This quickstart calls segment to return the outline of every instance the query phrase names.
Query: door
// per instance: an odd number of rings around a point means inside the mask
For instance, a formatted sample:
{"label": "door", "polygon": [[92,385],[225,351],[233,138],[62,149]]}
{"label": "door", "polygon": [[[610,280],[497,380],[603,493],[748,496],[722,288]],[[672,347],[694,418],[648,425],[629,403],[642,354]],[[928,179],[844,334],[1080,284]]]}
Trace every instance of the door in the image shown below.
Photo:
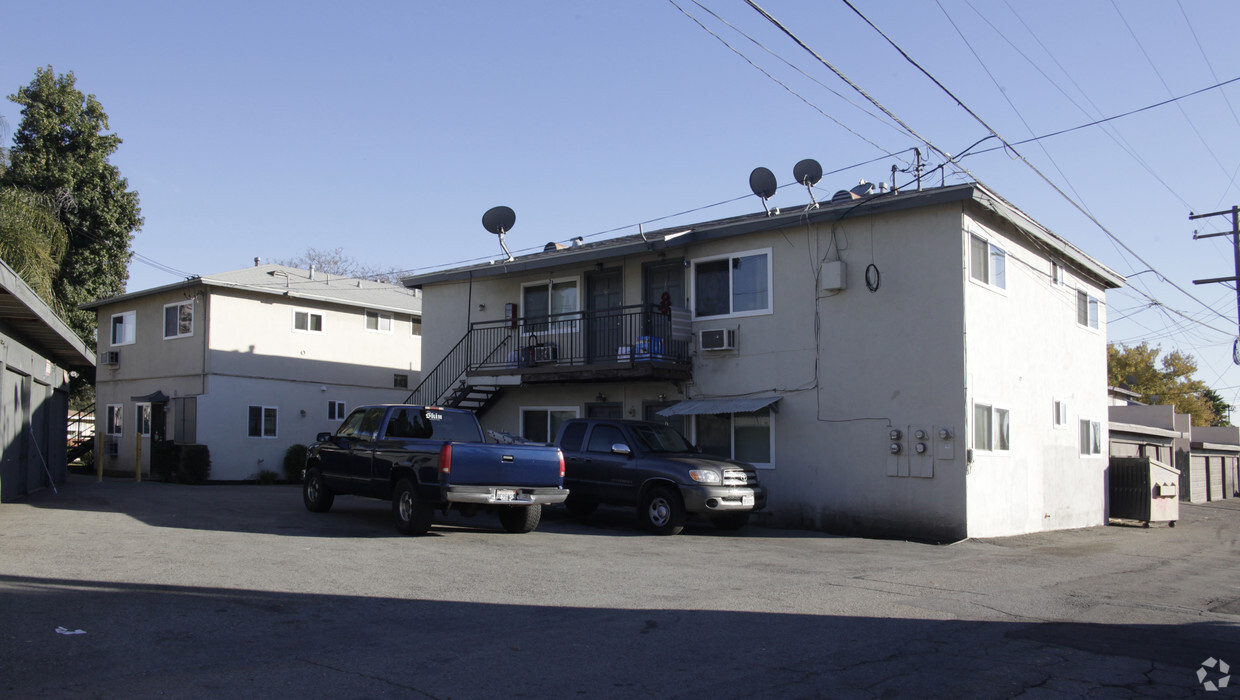
{"label": "door", "polygon": [[595,484],[597,494],[602,500],[617,503],[630,503],[635,501],[636,493],[635,474],[631,455],[618,454],[612,451],[613,446],[621,444],[627,445],[630,450],[634,449],[618,426],[600,423],[592,428],[587,438],[585,456],[590,465],[589,472]]}
{"label": "door", "polygon": [[[687,310],[686,276],[684,260],[679,258],[646,264],[643,268],[643,296],[644,312],[642,318],[642,335],[660,339],[652,349],[653,352],[670,354],[674,356],[685,356],[682,346],[673,347],[672,322],[672,310]],[[662,350],[655,349],[661,344]]]}
{"label": "door", "polygon": [[586,327],[585,331],[586,359],[587,364],[616,361],[619,348],[624,342],[623,331],[621,275],[621,268],[606,269],[586,273]]}
{"label": "door", "polygon": [[587,403],[585,406],[586,418],[617,420],[623,418],[623,404],[619,402],[608,402],[604,403]]}

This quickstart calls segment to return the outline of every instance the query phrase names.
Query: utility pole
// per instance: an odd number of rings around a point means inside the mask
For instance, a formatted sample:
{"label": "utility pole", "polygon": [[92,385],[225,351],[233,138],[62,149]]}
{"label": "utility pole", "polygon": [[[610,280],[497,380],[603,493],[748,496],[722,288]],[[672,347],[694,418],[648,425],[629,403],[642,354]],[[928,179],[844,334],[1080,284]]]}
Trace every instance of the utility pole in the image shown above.
{"label": "utility pole", "polygon": [[[1237,297],[1237,317],[1238,329],[1240,329],[1240,206],[1234,206],[1229,210],[1220,211],[1206,214],[1197,215],[1190,213],[1189,219],[1193,220],[1230,214],[1232,223],[1232,231],[1201,235],[1194,231],[1193,240],[1231,235],[1233,244],[1234,254],[1235,276],[1229,277],[1194,280],[1194,284],[1198,285],[1203,284],[1231,282],[1236,283]],[[1237,338],[1233,343],[1233,362],[1240,366],[1240,333],[1238,333]]]}

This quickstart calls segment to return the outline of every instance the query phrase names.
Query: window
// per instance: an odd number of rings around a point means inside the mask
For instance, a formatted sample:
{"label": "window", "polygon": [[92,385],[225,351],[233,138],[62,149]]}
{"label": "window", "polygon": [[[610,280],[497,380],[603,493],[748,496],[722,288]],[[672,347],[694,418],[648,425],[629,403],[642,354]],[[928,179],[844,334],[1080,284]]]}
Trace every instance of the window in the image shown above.
{"label": "window", "polygon": [[136,429],[139,435],[146,436],[151,436],[151,405],[148,403],[140,403],[136,405]]}
{"label": "window", "polygon": [[116,346],[134,344],[136,337],[136,319],[134,310],[117,314],[111,315],[111,329],[110,342],[112,346]]}
{"label": "window", "polygon": [[529,332],[537,332],[561,330],[575,330],[575,321],[562,321],[558,324],[548,324],[548,319],[562,315],[575,313],[579,310],[577,281],[573,279],[547,282],[523,286],[522,290],[524,309],[525,323]]}
{"label": "window", "polygon": [[558,434],[561,427],[567,421],[578,417],[578,409],[574,407],[538,407],[538,408],[521,408],[521,434],[525,439],[538,443],[551,443]]}
{"label": "window", "polygon": [[771,312],[770,280],[771,276],[771,257],[769,252],[755,251],[717,259],[693,261],[693,306],[695,316],[699,318],[735,315],[753,315]]}
{"label": "window", "polygon": [[370,331],[388,333],[392,331],[393,316],[391,314],[367,310],[365,313],[365,329]]}
{"label": "window", "polygon": [[328,401],[328,420],[343,420],[345,416],[345,405],[343,401]]}
{"label": "window", "polygon": [[411,320],[411,335],[417,336],[421,336],[421,322],[419,318],[413,317]]}
{"label": "window", "polygon": [[122,415],[123,405],[119,404],[114,404],[106,406],[106,413],[105,434],[111,436],[119,436],[123,434]]}
{"label": "window", "polygon": [[1051,275],[1051,281],[1053,285],[1062,285],[1066,284],[1065,271],[1062,265],[1056,262],[1052,262]]}
{"label": "window", "polygon": [[714,415],[696,415],[694,420],[696,443],[705,453],[749,463],[762,468],[773,468],[771,419],[770,408],[754,412]]}
{"label": "window", "polygon": [[1081,455],[1097,455],[1101,454],[1102,439],[1101,434],[1101,426],[1100,422],[1081,418],[1080,423],[1080,451]]}
{"label": "window", "polygon": [[319,333],[323,332],[323,313],[303,310],[294,310],[294,330],[304,332]]}
{"label": "window", "polygon": [[972,279],[994,287],[1002,289],[1006,289],[1006,254],[1004,250],[992,244],[988,240],[972,234],[970,246],[970,275]]}
{"label": "window", "polygon": [[1077,324],[1095,329],[1099,329],[1099,300],[1095,297],[1082,290],[1077,290]]}
{"label": "window", "polygon": [[1010,411],[984,404],[974,404],[974,449],[981,451],[1006,452],[1010,450]]}
{"label": "window", "polygon": [[610,425],[597,425],[591,432],[586,451],[600,453],[611,453],[613,445],[626,443],[624,436],[618,428]]}
{"label": "window", "polygon": [[1055,400],[1053,403],[1053,427],[1062,429],[1068,427],[1067,404],[1061,400]]}
{"label": "window", "polygon": [[249,406],[248,427],[248,437],[255,437],[272,438],[277,437],[277,408],[264,406]]}
{"label": "window", "polygon": [[168,339],[192,336],[193,332],[193,301],[187,301],[164,305],[164,323],[163,338]]}
{"label": "window", "polygon": [[408,388],[408,374],[394,374],[394,378],[393,383],[394,388]]}

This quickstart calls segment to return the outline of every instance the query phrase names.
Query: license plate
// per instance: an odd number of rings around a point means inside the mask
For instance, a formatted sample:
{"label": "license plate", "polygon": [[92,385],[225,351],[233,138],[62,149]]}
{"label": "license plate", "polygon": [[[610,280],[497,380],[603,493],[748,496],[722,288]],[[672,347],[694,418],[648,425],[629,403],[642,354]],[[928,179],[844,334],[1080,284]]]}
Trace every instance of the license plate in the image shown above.
{"label": "license plate", "polygon": [[745,495],[741,497],[741,505],[745,507],[752,507],[754,504],[754,496],[750,495]]}
{"label": "license plate", "polygon": [[493,500],[501,502],[509,502],[516,499],[516,489],[496,489],[495,491]]}

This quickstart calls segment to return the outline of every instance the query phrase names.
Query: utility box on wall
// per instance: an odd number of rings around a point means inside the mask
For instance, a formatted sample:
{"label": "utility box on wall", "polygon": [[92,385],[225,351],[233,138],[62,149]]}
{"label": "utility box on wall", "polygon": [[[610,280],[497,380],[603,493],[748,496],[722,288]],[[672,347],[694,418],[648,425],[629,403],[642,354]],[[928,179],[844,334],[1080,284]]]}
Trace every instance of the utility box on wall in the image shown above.
{"label": "utility box on wall", "polygon": [[845,289],[846,285],[846,267],[842,260],[837,260],[823,263],[821,269],[821,287],[822,291],[839,291]]}

